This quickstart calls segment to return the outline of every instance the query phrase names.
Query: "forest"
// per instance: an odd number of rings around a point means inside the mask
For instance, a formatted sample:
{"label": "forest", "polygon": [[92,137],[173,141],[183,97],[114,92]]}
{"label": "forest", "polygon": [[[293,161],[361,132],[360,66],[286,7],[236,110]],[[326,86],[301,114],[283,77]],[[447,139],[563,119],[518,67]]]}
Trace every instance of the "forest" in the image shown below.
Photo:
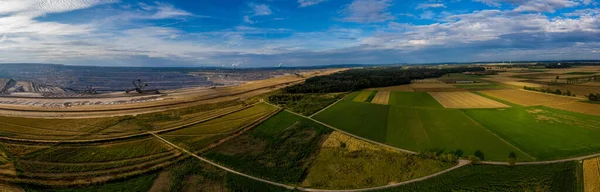
{"label": "forest", "polygon": [[283,90],[287,93],[323,93],[346,92],[364,89],[364,88],[393,86],[397,85],[410,84],[411,80],[418,79],[433,78],[437,78],[449,73],[476,72],[486,70],[482,67],[466,67],[439,69],[418,68],[412,69],[404,69],[400,67],[388,67],[386,68],[377,68],[353,69],[324,76],[318,76],[307,79],[304,83],[288,87]]}

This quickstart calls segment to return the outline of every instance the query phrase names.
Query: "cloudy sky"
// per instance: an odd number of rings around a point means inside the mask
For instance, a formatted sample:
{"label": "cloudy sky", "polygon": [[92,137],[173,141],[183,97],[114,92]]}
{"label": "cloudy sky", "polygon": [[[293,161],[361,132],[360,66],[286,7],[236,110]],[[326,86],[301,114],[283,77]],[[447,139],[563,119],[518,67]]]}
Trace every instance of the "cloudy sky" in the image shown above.
{"label": "cloudy sky", "polygon": [[243,67],[300,66],[331,64],[373,64],[529,60],[600,59],[600,3],[593,0],[439,0],[422,1],[404,0],[197,0],[153,1],[113,0],[0,0],[0,63],[26,62],[31,63],[53,63],[79,65],[136,66],[230,66],[235,65]]}

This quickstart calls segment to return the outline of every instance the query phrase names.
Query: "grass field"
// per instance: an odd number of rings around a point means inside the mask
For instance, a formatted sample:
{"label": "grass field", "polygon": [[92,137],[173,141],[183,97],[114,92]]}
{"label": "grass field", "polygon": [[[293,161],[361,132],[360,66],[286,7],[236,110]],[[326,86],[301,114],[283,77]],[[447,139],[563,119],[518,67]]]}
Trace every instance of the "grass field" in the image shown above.
{"label": "grass field", "polygon": [[378,91],[373,91],[369,96],[364,102],[371,103],[375,97],[377,95]]}
{"label": "grass field", "polygon": [[447,151],[462,150],[465,156],[471,155],[477,150],[481,150],[485,156],[485,160],[506,161],[510,152],[515,152],[521,161],[533,160],[500,139],[464,114],[460,110],[452,109],[419,109],[399,107],[390,107],[385,143],[402,148],[417,151],[424,151],[430,149],[446,149]]}
{"label": "grass field", "polygon": [[517,166],[513,167],[501,166],[481,165],[467,166],[430,179],[381,191],[392,192],[404,192],[408,191],[413,192],[421,192],[425,191],[430,192],[467,191],[489,192],[512,191],[542,191],[573,192],[578,191],[578,182],[576,174],[577,166],[575,162],[568,162],[556,164],[540,165]]}
{"label": "grass field", "polygon": [[279,182],[296,184],[300,183],[314,156],[318,153],[321,142],[324,138],[331,130],[321,125],[309,120],[295,115],[291,115],[287,112],[283,111],[268,120],[254,129],[241,135],[235,139],[230,140],[207,152],[203,156],[225,165],[241,172]]}
{"label": "grass field", "polygon": [[363,90],[365,91],[361,91],[356,97],[354,97],[353,101],[360,102],[367,102],[367,101],[375,91]]}
{"label": "grass field", "polygon": [[153,182],[157,175],[156,173],[149,173],[143,175],[107,183],[90,186],[82,187],[75,187],[67,189],[63,188],[50,188],[45,186],[25,185],[20,186],[26,191],[29,192],[87,192],[91,191],[102,192],[116,191],[123,192],[147,192],[151,187]]}
{"label": "grass field", "polygon": [[[393,103],[398,104],[399,100],[406,103],[403,105],[416,104],[404,102],[408,100],[416,100],[430,104],[422,108],[406,107],[398,105],[387,106],[353,102],[342,101],[317,115],[313,118],[350,133],[379,142],[415,151],[423,151],[433,149],[444,149],[448,151],[462,150],[466,156],[473,154],[476,150],[480,150],[484,153],[487,160],[507,161],[509,152],[516,152],[520,161],[529,161],[533,160],[491,133],[457,109],[443,109],[428,93],[402,93],[394,95],[396,99]],[[429,96],[426,101],[418,95]]]}
{"label": "grass field", "polygon": [[593,153],[600,151],[600,144],[597,138],[600,138],[600,117],[552,109],[547,107],[517,107],[519,108],[497,109],[475,109],[463,110],[467,115],[482,125],[527,153],[535,157],[539,160],[561,159],[569,157],[580,156]]}
{"label": "grass field", "polygon": [[88,145],[83,146],[79,145],[60,145],[56,146],[29,154],[23,159],[37,161],[54,162],[75,163],[98,162],[114,161],[146,156],[164,152],[171,150],[171,148],[167,147],[162,143],[156,139],[152,138],[148,138],[146,139],[140,139],[132,141],[118,142],[108,144]]}
{"label": "grass field", "polygon": [[335,105],[313,117],[318,120],[353,134],[373,140],[382,142],[385,141],[388,117],[389,106],[383,105],[377,105],[368,103],[364,103],[345,101],[340,101]]}
{"label": "grass field", "polygon": [[362,92],[360,91],[356,91],[351,93],[350,93],[346,96],[342,99],[344,100],[349,101],[355,100],[353,99],[355,98]]}
{"label": "grass field", "polygon": [[455,164],[434,160],[421,158],[417,156],[398,152],[384,147],[356,139],[338,132],[333,132],[323,144],[321,149],[310,169],[308,170],[308,174],[301,186],[322,189],[352,189],[379,186],[394,182],[399,182],[432,174],[450,167]]}
{"label": "grass field", "polygon": [[425,92],[392,92],[390,96],[389,103],[391,105],[399,106],[414,107],[439,108],[443,108],[443,106],[435,100],[432,96]]}
{"label": "grass field", "polygon": [[0,135],[18,138],[31,139],[54,140],[86,139],[105,138],[127,135],[144,132],[152,130],[172,127],[204,119],[209,116],[233,110],[241,106],[239,101],[230,101],[213,104],[200,105],[179,109],[133,116],[108,117],[104,118],[72,119],[40,119],[13,117],[0,117]]}
{"label": "grass field", "polygon": [[163,133],[161,136],[177,145],[192,151],[198,151],[211,144],[242,128],[246,125],[258,120],[275,111],[277,109],[272,106],[263,103],[222,117],[174,131]]}

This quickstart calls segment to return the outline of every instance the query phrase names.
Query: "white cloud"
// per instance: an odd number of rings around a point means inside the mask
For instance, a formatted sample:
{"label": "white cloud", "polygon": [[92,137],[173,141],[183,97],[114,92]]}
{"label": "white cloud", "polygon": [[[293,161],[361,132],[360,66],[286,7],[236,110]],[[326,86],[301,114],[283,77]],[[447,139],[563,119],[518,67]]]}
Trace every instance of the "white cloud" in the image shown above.
{"label": "white cloud", "polygon": [[350,22],[365,23],[385,22],[386,21],[393,20],[395,17],[389,12],[386,10],[392,5],[390,0],[355,0],[345,8],[342,12],[343,16],[342,21]]}
{"label": "white cloud", "polygon": [[421,3],[423,4],[419,4],[416,8],[417,9],[421,9],[438,8],[445,8],[447,7],[443,4],[435,3],[437,4],[425,3]]}
{"label": "white cloud", "polygon": [[268,5],[262,4],[252,4],[250,5],[253,11],[253,15],[256,16],[264,16],[271,15],[272,13],[272,12]]}
{"label": "white cloud", "polygon": [[514,11],[519,12],[555,12],[555,10],[565,8],[577,6],[579,5],[579,2],[568,0],[530,0],[521,5],[514,9]]}
{"label": "white cloud", "polygon": [[298,0],[298,2],[300,5],[300,7],[305,7],[315,5],[323,2],[327,0]]}
{"label": "white cloud", "polygon": [[244,23],[252,24],[255,22],[250,19],[250,16],[244,16],[243,19]]}

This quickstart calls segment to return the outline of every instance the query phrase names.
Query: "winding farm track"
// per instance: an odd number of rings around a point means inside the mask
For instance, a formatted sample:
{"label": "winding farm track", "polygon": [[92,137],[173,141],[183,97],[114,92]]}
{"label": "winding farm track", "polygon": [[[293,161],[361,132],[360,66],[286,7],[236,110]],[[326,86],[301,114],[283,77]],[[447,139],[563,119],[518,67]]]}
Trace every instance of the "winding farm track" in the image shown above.
{"label": "winding farm track", "polygon": [[307,191],[314,192],[318,191],[333,192],[354,192],[369,191],[385,189],[391,188],[412,183],[424,180],[435,177],[459,168],[470,164],[470,161],[464,160],[460,160],[457,165],[449,169],[444,170],[434,174],[423,177],[410,180],[399,183],[391,184],[383,186],[368,188],[359,189],[343,190],[334,190],[316,189],[297,187],[281,183],[271,181],[245,174],[226,167],[218,164],[207,159],[199,156],[170,142],[165,139],[154,133],[150,133],[155,137],[163,142],[188,154],[206,163],[210,164],[230,173],[231,173],[251,179],[257,181],[272,185],[277,186],[291,190]]}

